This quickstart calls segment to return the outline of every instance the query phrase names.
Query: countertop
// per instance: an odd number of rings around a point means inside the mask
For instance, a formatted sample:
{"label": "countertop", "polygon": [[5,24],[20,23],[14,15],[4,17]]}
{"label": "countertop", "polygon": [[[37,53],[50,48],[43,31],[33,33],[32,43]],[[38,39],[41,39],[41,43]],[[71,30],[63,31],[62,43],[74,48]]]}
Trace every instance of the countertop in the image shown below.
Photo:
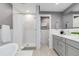
{"label": "countertop", "polygon": [[52,33],[52,35],[54,35],[65,38],[72,40],[79,42],[79,36],[77,35],[69,35],[65,34],[67,35],[56,33]]}

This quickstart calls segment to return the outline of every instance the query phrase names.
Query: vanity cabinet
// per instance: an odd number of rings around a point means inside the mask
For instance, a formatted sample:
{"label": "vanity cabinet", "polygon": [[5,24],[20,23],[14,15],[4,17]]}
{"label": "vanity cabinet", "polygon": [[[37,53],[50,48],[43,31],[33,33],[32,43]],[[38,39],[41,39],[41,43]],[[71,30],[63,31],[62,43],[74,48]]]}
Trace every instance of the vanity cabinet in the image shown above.
{"label": "vanity cabinet", "polygon": [[54,42],[53,40],[54,45],[53,43],[55,51],[59,54],[57,55],[65,55],[65,44],[64,41],[66,40],[58,36],[53,36]]}
{"label": "vanity cabinet", "polygon": [[74,41],[72,40],[66,39],[66,56],[79,56],[79,42]]}
{"label": "vanity cabinet", "polygon": [[54,46],[53,47],[55,51],[56,51],[58,55],[63,56],[79,56],[79,42],[69,39],[62,37],[54,35],[53,36],[53,44]]}
{"label": "vanity cabinet", "polygon": [[58,41],[58,51],[59,55],[60,55],[64,56],[65,54],[65,43],[64,43],[60,41]]}
{"label": "vanity cabinet", "polygon": [[66,44],[66,56],[79,56],[79,50],[73,47]]}
{"label": "vanity cabinet", "polygon": [[57,45],[58,47],[58,41],[57,36],[53,36],[53,46],[57,53],[58,49]]}

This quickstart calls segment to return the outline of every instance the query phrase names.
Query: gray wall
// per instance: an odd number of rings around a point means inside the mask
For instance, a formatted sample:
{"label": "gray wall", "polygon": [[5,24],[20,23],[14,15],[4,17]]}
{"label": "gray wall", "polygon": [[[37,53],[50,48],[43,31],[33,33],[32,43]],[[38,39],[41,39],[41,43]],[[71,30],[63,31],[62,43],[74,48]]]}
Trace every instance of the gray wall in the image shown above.
{"label": "gray wall", "polygon": [[62,24],[63,26],[61,27],[65,29],[67,27],[65,25],[66,23],[68,27],[67,28],[73,28],[73,14],[79,14],[79,3],[77,4],[75,4],[65,11],[63,16],[62,19]]}
{"label": "gray wall", "polygon": [[[62,18],[62,14],[60,13],[52,13],[51,16],[52,14],[51,24],[51,28],[54,29],[58,28],[58,29],[62,28],[61,23],[62,19],[60,18]],[[59,26],[57,27],[56,28],[56,23],[59,23],[57,25]]]}
{"label": "gray wall", "polygon": [[11,28],[13,28],[12,17],[12,8],[11,4],[5,3],[0,3],[0,25],[6,24],[4,25],[10,25]]}
{"label": "gray wall", "polygon": [[52,21],[51,19],[52,23],[51,25],[53,30],[54,29],[56,28],[56,23],[58,20],[59,24],[59,28],[61,28],[65,29],[66,28],[66,24],[67,24],[67,28],[73,28],[73,14],[79,14],[79,3],[77,3],[73,5],[69,8],[67,9],[62,13],[54,12],[40,12],[40,14],[51,14],[52,16]]}
{"label": "gray wall", "polygon": [[52,17],[51,22],[51,28],[54,29],[56,28],[56,23],[57,21],[59,25],[59,29],[62,28],[62,21],[61,23],[62,19],[62,13],[56,12],[40,12],[40,14],[51,14]]}
{"label": "gray wall", "polygon": [[[63,15],[62,20],[62,28],[64,29],[69,28],[73,28],[73,14],[65,14],[67,15]],[[67,28],[66,26],[67,23]]]}
{"label": "gray wall", "polygon": [[79,3],[76,3],[74,4],[69,8],[64,11],[65,14],[69,13],[78,12],[79,12]]}

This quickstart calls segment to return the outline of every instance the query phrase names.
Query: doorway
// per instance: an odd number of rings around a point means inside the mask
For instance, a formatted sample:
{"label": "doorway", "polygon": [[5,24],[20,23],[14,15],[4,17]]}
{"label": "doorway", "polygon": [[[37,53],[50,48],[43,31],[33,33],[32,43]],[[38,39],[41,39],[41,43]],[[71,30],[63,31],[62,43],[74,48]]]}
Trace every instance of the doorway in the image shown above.
{"label": "doorway", "polygon": [[41,47],[46,46],[48,46],[49,48],[50,42],[50,38],[49,40],[50,36],[50,31],[51,27],[50,22],[51,24],[50,19],[51,21],[51,16],[49,15],[43,14],[45,15],[40,15],[40,26],[41,32],[40,30],[41,34],[41,40],[40,41]]}

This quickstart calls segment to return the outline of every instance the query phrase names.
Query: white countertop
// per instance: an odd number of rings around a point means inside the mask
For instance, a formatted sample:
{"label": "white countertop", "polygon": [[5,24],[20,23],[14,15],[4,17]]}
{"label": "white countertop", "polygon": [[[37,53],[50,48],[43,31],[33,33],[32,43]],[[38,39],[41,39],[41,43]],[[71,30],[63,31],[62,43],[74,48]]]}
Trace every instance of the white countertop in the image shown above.
{"label": "white countertop", "polygon": [[55,33],[52,33],[52,35],[60,36],[61,37],[66,38],[72,40],[79,42],[79,37],[75,35],[67,35]]}

